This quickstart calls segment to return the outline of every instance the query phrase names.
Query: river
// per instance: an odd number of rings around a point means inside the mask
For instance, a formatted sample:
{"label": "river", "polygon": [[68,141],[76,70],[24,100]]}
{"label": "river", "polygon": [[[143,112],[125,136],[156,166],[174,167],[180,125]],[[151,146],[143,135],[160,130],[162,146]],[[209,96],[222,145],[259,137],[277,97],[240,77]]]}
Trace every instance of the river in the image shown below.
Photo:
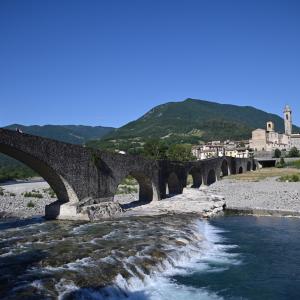
{"label": "river", "polygon": [[40,217],[27,220],[1,220],[0,225],[0,299],[7,299],[152,299],[165,299],[169,300],[186,299],[300,299],[300,218],[284,218],[241,216],[230,216],[218,217],[208,221],[198,219],[190,215],[165,215],[167,216],[143,217],[93,223],[46,221]]}

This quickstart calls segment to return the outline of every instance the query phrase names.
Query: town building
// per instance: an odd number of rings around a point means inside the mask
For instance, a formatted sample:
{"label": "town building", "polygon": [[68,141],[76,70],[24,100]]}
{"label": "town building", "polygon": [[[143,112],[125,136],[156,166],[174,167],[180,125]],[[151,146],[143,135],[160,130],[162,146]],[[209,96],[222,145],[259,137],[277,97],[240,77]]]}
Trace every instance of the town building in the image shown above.
{"label": "town building", "polygon": [[275,127],[272,121],[267,122],[266,129],[257,129],[252,132],[252,139],[248,142],[250,142],[250,148],[254,149],[255,152],[265,151],[270,153],[276,149],[284,150],[288,150],[293,147],[297,147],[297,149],[300,149],[300,134],[292,134],[292,110],[287,104],[284,111],[284,123],[285,133],[279,133],[275,131]]}
{"label": "town building", "polygon": [[216,157],[228,156],[240,158],[248,158],[253,157],[253,151],[249,148],[248,141],[230,141],[228,140],[222,143],[219,141],[213,141],[203,145],[192,146],[192,154],[198,159],[196,160],[201,160]]}

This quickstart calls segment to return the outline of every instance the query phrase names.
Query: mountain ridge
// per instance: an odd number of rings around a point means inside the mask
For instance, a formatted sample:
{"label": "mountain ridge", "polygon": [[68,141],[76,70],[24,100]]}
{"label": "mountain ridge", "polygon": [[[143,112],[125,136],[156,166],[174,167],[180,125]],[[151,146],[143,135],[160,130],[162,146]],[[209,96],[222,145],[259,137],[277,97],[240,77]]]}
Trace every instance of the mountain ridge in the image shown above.
{"label": "mountain ridge", "polygon": [[[88,145],[95,147],[112,148],[116,146],[121,150],[126,150],[132,144],[142,144],[146,139],[153,138],[160,138],[169,143],[189,143],[196,144],[200,141],[206,142],[210,140],[243,139],[247,139],[251,138],[251,131],[257,128],[265,128],[267,121],[273,121],[275,125],[275,130],[279,132],[284,132],[284,119],[275,114],[272,114],[256,108],[252,106],[241,106],[230,104],[224,104],[203,100],[188,98],[179,102],[168,102],[154,107],[139,118],[126,124],[105,136],[98,142],[94,141],[88,142]],[[294,131],[300,131],[299,127],[293,126]]]}
{"label": "mountain ridge", "polygon": [[28,126],[20,124],[13,124],[3,127],[4,128],[14,130],[17,128],[29,134],[36,135],[61,141],[76,144],[85,144],[88,140],[101,138],[110,132],[115,130],[115,128],[111,127],[98,126],[78,125],[53,125],[49,124],[45,125],[28,125]]}

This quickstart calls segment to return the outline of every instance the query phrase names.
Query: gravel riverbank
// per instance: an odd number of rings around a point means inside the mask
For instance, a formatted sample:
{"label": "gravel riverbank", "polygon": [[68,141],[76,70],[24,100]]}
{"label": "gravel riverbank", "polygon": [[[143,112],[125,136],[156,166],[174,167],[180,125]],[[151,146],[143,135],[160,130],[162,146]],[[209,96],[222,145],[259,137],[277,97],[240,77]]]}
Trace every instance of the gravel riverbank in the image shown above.
{"label": "gravel riverbank", "polygon": [[277,181],[277,177],[270,177],[257,182],[227,179],[223,179],[208,187],[208,191],[214,193],[223,195],[226,202],[226,208],[229,209],[253,212],[259,214],[279,214],[288,215],[289,211],[293,215],[300,215],[300,182],[281,182]]}
{"label": "gravel riverbank", "polygon": [[[183,194],[174,196],[163,200],[143,205],[137,205],[137,194],[121,195],[116,195],[115,200],[122,204],[125,212],[124,216],[141,215],[154,215],[170,213],[195,213],[205,217],[210,217],[221,212],[226,201],[226,209],[238,211],[245,213],[258,214],[264,214],[293,215],[300,216],[300,182],[278,182],[276,177],[270,177],[257,182],[232,179],[224,179],[215,183],[208,187],[203,187],[199,190],[188,188],[184,189]],[[49,191],[49,185],[45,182],[36,182],[31,182],[8,184],[0,186],[3,190],[0,194],[0,218],[7,217],[27,218],[34,216],[43,216],[46,205],[56,201]],[[25,197],[24,193],[32,193],[42,195],[37,197]]]}
{"label": "gravel riverbank", "polygon": [[[0,184],[0,218],[16,217],[17,218],[27,218],[35,216],[43,216],[45,213],[45,206],[57,200],[55,199],[57,198],[51,197],[51,193],[49,193],[49,185],[44,181],[36,181],[32,182],[11,182],[4,184]],[[30,194],[30,193],[35,197],[28,197]],[[27,197],[25,197],[26,192],[27,193]]]}

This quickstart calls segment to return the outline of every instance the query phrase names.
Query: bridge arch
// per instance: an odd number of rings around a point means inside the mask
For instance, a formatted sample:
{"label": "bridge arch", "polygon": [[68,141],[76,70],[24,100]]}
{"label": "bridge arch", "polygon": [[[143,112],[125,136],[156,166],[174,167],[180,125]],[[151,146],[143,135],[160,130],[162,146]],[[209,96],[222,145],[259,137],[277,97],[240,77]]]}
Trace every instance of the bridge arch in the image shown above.
{"label": "bridge arch", "polygon": [[229,167],[228,163],[226,159],[225,158],[222,162],[221,169],[221,175],[219,176],[224,177],[229,175]]}
{"label": "bridge arch", "polygon": [[215,182],[216,182],[216,173],[214,169],[212,169],[208,172],[207,179],[207,185],[211,185],[212,184]]}
{"label": "bridge arch", "polygon": [[238,170],[238,173],[241,174],[243,173],[243,167],[241,165]]}
{"label": "bridge arch", "polygon": [[167,191],[166,193],[171,196],[172,195],[174,195],[182,193],[182,190],[181,183],[178,176],[175,172],[171,172],[168,177],[167,180]]}
{"label": "bridge arch", "polygon": [[29,154],[14,148],[7,145],[0,144],[0,152],[21,162],[33,170],[43,178],[50,186],[56,194],[58,199],[59,204],[66,203],[68,202],[75,203],[79,201],[77,196],[74,190],[67,180],[60,174],[44,162]]}
{"label": "bridge arch", "polygon": [[129,178],[129,176],[135,180],[137,180],[136,181],[138,185],[138,196],[139,194],[138,202],[141,203],[149,203],[152,201],[157,201],[158,199],[158,191],[155,185],[149,177],[140,172],[128,172],[130,173],[126,176],[122,177],[122,178],[117,185],[115,190],[115,194],[114,197],[116,195],[118,186],[125,180],[123,179]]}
{"label": "bridge arch", "polygon": [[202,184],[202,173],[200,169],[201,168],[193,167],[189,170],[188,174],[192,176],[193,182],[191,187],[194,188],[199,188]]}

